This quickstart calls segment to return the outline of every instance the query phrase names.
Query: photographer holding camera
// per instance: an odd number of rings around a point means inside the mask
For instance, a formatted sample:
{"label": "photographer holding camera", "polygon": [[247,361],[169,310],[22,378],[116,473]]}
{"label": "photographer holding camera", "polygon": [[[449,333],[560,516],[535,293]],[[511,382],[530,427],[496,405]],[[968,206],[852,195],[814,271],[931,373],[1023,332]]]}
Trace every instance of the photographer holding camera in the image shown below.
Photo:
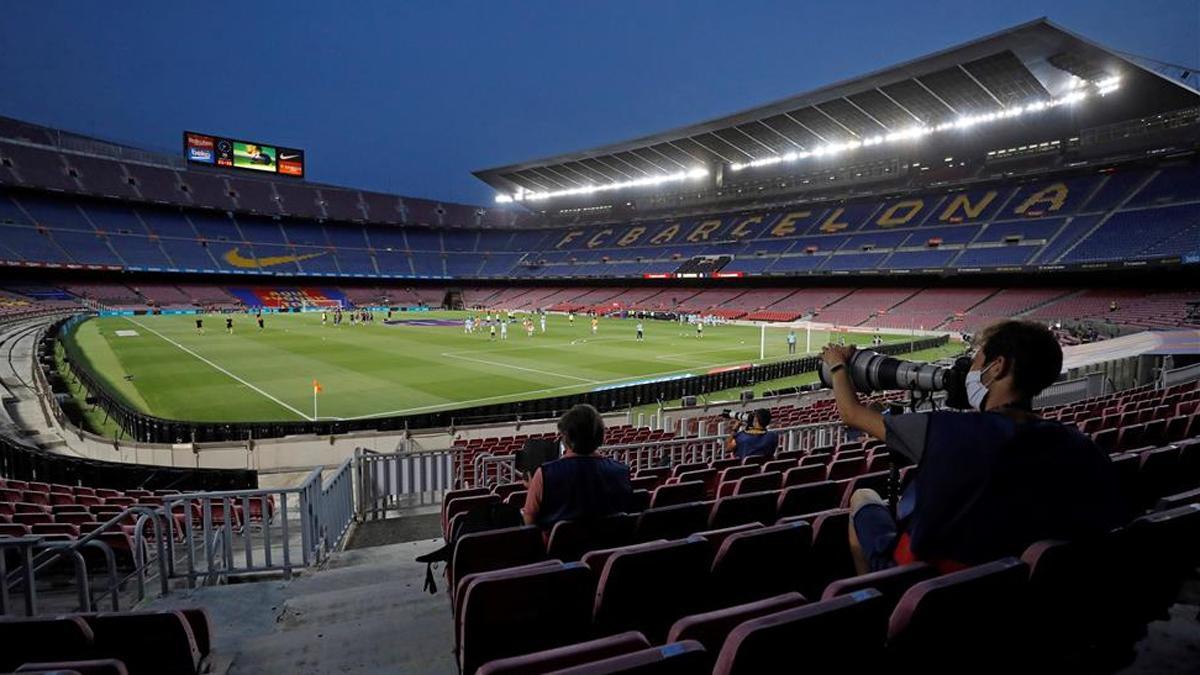
{"label": "photographer holding camera", "polygon": [[[1007,319],[980,332],[964,380],[955,379],[956,371],[906,362],[831,344],[822,351],[823,379],[833,388],[839,413],[846,425],[885,441],[894,460],[918,465],[899,498],[896,519],[881,496],[873,490],[857,490],[851,497],[850,543],[859,574],[921,559],[946,572],[1008,556],[1020,556],[1027,546],[1041,539],[1073,539],[1106,533],[1123,519],[1119,485],[1108,457],[1090,439],[1073,428],[1039,418],[1032,410],[1032,399],[1059,377],[1063,352],[1049,330],[1036,323]],[[970,411],[941,411],[884,416],[858,402],[855,383],[861,388],[947,389],[947,403]],[[966,359],[956,376],[962,377]]]}
{"label": "photographer holding camera", "polygon": [[727,415],[732,421],[732,430],[726,446],[740,459],[752,456],[765,456],[768,460],[774,456],[778,443],[778,434],[767,429],[771,421],[771,415],[769,409],[764,408],[749,412],[745,412],[735,416]]}

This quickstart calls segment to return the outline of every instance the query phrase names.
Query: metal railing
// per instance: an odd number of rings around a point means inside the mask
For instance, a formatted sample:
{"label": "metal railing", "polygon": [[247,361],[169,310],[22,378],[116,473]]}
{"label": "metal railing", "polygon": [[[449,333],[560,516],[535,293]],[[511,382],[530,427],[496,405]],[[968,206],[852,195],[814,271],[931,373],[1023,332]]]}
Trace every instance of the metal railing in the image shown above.
{"label": "metal railing", "polygon": [[[633,472],[643,469],[684,463],[707,462],[729,456],[726,446],[728,436],[720,433],[713,436],[670,439],[601,447],[598,453],[622,462]],[[779,451],[810,450],[814,448],[840,444],[844,438],[845,428],[841,422],[827,422],[775,429],[780,438]],[[521,477],[515,466],[513,455],[496,455],[481,452],[474,459],[474,487],[489,487],[499,484],[519,481]]]}
{"label": "metal railing", "polygon": [[383,517],[389,511],[422,503],[437,503],[445,492],[463,484],[465,473],[463,458],[465,450],[457,448],[387,453],[380,453],[361,448],[356,450],[354,459],[355,473],[354,483],[357,489],[356,512],[360,518],[373,520]]}
{"label": "metal railing", "polygon": [[1177,385],[1200,380],[1200,363],[1169,370],[1164,370],[1162,376],[1162,388],[1169,388]]}
{"label": "metal railing", "polygon": [[[315,468],[299,486],[268,489],[194,493],[164,496],[164,509],[173,516],[168,519],[168,556],[173,566],[179,561],[185,568],[171,570],[172,575],[186,578],[191,588],[198,582],[213,583],[232,575],[282,573],[289,579],[295,570],[321,562],[327,553],[338,548],[349,530],[354,509],[351,460],[347,460],[336,470],[328,483],[322,484],[322,468]],[[175,550],[179,539],[184,550],[180,556]]]}

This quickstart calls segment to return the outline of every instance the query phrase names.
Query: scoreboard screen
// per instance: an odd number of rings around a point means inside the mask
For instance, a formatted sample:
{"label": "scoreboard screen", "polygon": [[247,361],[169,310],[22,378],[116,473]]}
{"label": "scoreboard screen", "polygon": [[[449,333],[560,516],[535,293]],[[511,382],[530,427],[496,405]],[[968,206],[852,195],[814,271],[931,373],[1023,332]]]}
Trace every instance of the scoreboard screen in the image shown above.
{"label": "scoreboard screen", "polygon": [[304,177],[304,154],[302,150],[286,148],[259,143],[191,132],[184,132],[184,153],[188,162],[226,168],[232,168],[298,177]]}

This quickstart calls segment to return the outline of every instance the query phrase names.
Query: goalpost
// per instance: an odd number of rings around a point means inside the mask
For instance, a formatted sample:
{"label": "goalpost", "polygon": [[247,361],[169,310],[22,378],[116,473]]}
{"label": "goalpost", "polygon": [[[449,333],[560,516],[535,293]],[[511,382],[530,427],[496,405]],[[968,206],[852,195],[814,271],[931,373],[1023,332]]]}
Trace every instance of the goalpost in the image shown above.
{"label": "goalpost", "polygon": [[[778,358],[782,359],[792,356],[797,358],[819,352],[824,345],[837,340],[838,334],[823,327],[816,327],[808,321],[781,324],[771,323],[760,323],[759,358],[761,360]],[[794,352],[790,349],[789,334],[794,334],[795,340]]]}

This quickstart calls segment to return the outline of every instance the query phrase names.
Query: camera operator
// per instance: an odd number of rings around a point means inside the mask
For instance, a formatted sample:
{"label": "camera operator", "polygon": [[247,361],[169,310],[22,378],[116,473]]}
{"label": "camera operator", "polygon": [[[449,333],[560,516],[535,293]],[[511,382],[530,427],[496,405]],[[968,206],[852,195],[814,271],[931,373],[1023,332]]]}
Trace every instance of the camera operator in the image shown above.
{"label": "camera operator", "polygon": [[762,408],[749,413],[749,417],[744,423],[742,418],[732,417],[732,430],[726,446],[740,459],[752,456],[764,456],[769,459],[774,456],[778,443],[778,434],[767,429],[771,421],[770,409]]}
{"label": "camera operator", "polygon": [[593,454],[604,443],[604,422],[598,411],[590,405],[579,404],[563,414],[558,423],[563,453],[559,459],[541,465],[530,479],[523,514],[525,524],[537,524],[544,532],[549,532],[555,523],[565,520],[589,520],[626,511],[632,496],[629,469],[623,463]]}
{"label": "camera operator", "polygon": [[1043,538],[1072,539],[1101,534],[1120,524],[1123,516],[1118,482],[1107,455],[1076,429],[1039,418],[1032,411],[1032,398],[1056,380],[1062,367],[1062,351],[1050,330],[1036,323],[1007,319],[979,333],[964,388],[971,412],[945,411],[884,416],[859,403],[847,363],[855,349],[830,345],[822,351],[822,360],[830,367],[837,408],[845,424],[885,441],[894,458],[917,464],[913,477],[900,496],[896,521],[882,497],[873,490],[858,490],[851,497],[850,543],[859,574],[921,559],[946,572],[1008,556],[1020,556],[1027,546]]}

